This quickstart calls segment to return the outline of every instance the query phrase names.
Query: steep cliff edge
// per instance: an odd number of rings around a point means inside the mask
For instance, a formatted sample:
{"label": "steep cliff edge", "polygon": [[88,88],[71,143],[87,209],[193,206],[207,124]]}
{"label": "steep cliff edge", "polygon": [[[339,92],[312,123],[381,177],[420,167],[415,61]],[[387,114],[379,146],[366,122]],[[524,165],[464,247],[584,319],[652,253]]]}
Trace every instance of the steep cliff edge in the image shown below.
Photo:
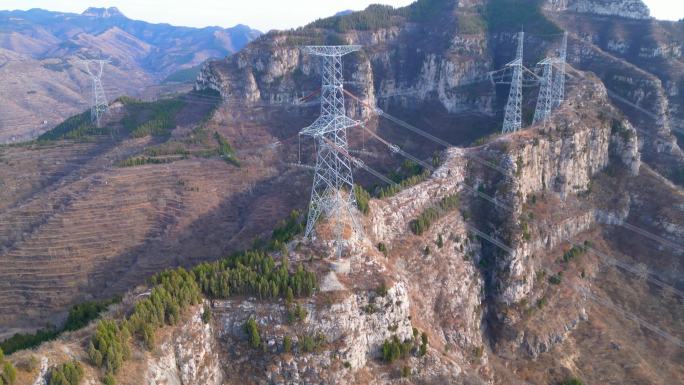
{"label": "steep cliff edge", "polygon": [[547,8],[559,11],[568,11],[580,13],[586,13],[600,15],[616,16],[633,19],[646,19],[650,18],[650,9],[640,0],[547,0]]}

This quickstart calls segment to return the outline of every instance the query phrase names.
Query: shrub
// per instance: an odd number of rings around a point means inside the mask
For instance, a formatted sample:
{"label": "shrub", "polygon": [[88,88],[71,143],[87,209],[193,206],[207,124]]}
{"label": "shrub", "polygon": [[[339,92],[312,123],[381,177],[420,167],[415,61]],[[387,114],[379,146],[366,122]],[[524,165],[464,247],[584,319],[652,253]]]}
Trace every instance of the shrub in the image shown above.
{"label": "shrub", "polygon": [[290,353],[292,348],[292,340],[290,336],[285,336],[283,342],[283,349],[285,353]]}
{"label": "shrub", "polygon": [[580,256],[585,253],[587,249],[586,248],[585,246],[578,245],[574,245],[572,248],[563,254],[563,261],[567,263],[568,262]]}
{"label": "shrub", "polygon": [[71,361],[58,366],[51,369],[50,374],[50,378],[49,385],[78,385],[83,377],[84,372],[82,367],[80,363],[76,361]]}
{"label": "shrub", "polygon": [[254,348],[258,348],[261,344],[261,339],[256,321],[251,318],[244,324],[244,330],[247,334],[250,344]]}
{"label": "shrub", "polygon": [[305,335],[300,338],[301,347],[302,351],[306,353],[313,352],[325,343],[326,340],[324,335],[320,334],[314,335]]}
{"label": "shrub", "polygon": [[16,370],[10,361],[5,361],[3,364],[3,369],[1,375],[0,373],[0,377],[4,382],[4,384],[9,385],[14,385],[16,382]]}
{"label": "shrub", "polygon": [[382,282],[376,289],[376,294],[381,297],[385,297],[387,294],[387,288],[385,282]]}
{"label": "shrub", "polygon": [[176,159],[170,158],[166,158],[144,157],[132,157],[121,161],[117,163],[117,167],[133,167],[140,166],[148,164],[165,164],[173,162]]}
{"label": "shrub", "polygon": [[207,324],[210,320],[212,315],[211,307],[205,304],[203,308],[202,319],[203,323]]}
{"label": "shrub", "polygon": [[384,243],[380,242],[377,246],[378,250],[383,253],[383,255],[387,256],[388,255],[388,251],[387,247]]}
{"label": "shrub", "polygon": [[116,380],[113,375],[109,374],[106,374],[103,379],[102,381],[104,385],[116,385]]}
{"label": "shrub", "polygon": [[428,344],[428,335],[424,331],[421,335],[421,344],[419,350],[419,354],[420,356],[424,356],[427,352]]}
{"label": "shrub", "polygon": [[300,338],[302,351],[305,352],[311,352],[314,350],[315,346],[315,341],[313,336],[309,335],[305,335]]}
{"label": "shrub", "polygon": [[293,323],[305,320],[308,314],[307,310],[303,307],[298,304],[297,304],[293,307],[289,307],[288,310],[288,322],[292,324]]}
{"label": "shrub", "polygon": [[409,340],[401,343],[396,335],[391,338],[392,339],[385,340],[382,346],[382,356],[383,360],[390,363],[398,359],[407,357],[413,347],[413,343]]}
{"label": "shrub", "polygon": [[549,283],[553,284],[554,285],[558,285],[561,283],[562,277],[561,273],[560,272],[557,274],[549,277]]}
{"label": "shrub", "polygon": [[402,377],[404,377],[405,378],[410,376],[411,375],[411,371],[410,367],[406,366],[403,366],[402,369]]}
{"label": "shrub", "polygon": [[580,379],[573,377],[562,382],[562,385],[583,385],[583,383]]}

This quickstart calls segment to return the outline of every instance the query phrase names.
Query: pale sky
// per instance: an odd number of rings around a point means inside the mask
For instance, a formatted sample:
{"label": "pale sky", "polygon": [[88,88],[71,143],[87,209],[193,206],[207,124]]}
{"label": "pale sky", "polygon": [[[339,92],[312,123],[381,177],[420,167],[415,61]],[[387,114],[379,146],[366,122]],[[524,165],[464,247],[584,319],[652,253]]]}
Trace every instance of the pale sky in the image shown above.
{"label": "pale sky", "polygon": [[[409,4],[415,0],[239,0],[63,0],[0,0],[0,9],[21,9],[40,8],[57,11],[80,13],[89,6],[103,7],[116,6],[129,18],[153,22],[164,22],[176,25],[199,27],[215,25],[229,27],[238,24],[245,24],[265,32],[271,29],[286,29],[304,25],[318,18],[329,16],[346,9],[360,10],[372,3],[378,3],[402,6]],[[678,20],[684,18],[684,0],[644,0],[651,10],[651,15],[659,19]]]}

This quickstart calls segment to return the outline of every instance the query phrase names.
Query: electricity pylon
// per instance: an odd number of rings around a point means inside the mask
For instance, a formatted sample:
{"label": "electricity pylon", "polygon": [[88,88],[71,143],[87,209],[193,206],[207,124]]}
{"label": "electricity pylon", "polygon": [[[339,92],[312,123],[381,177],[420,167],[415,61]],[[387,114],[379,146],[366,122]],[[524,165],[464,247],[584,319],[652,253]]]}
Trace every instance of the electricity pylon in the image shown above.
{"label": "electricity pylon", "polygon": [[557,64],[557,69],[554,77],[552,91],[552,108],[557,108],[561,106],[564,100],[565,94],[565,70],[567,55],[567,43],[568,33],[567,30],[564,34]]}
{"label": "electricity pylon", "polygon": [[518,39],[516,59],[505,66],[511,68],[513,72],[511,82],[511,86],[505,112],[502,133],[514,132],[520,130],[522,126],[522,91],[523,69],[523,54],[524,32],[518,33]]}
{"label": "electricity pylon", "polygon": [[[105,63],[110,62],[107,60],[83,60],[86,70],[92,79],[92,91],[91,114],[91,121],[96,124],[97,127],[100,127],[101,121],[101,117],[107,112],[108,104],[102,84],[101,79]],[[91,69],[91,63],[95,63],[95,73]],[[99,70],[97,69],[99,64]]]}
{"label": "electricity pylon", "polygon": [[533,124],[545,121],[551,115],[552,105],[552,95],[553,69],[554,59],[547,58],[537,64],[543,68],[542,76],[540,79],[540,89],[533,120]]}
{"label": "electricity pylon", "polygon": [[322,66],[321,115],[309,126],[300,131],[300,135],[312,136],[317,143],[317,157],[305,234],[306,238],[310,236],[321,214],[336,220],[337,249],[339,257],[342,232],[341,215],[346,211],[355,222],[352,209],[356,204],[353,188],[352,162],[341,153],[348,150],[347,129],[361,123],[346,116],[344,97],[342,63],[342,56],[358,50],[361,46],[308,46],[303,48],[304,53],[322,57],[323,62]]}

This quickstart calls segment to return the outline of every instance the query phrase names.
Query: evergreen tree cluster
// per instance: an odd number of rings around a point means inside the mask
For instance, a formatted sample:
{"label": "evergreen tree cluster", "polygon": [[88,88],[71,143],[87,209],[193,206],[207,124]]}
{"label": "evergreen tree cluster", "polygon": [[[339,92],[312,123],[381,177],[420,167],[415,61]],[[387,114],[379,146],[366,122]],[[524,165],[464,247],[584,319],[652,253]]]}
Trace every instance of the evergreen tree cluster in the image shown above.
{"label": "evergreen tree cluster", "polygon": [[260,335],[256,321],[252,318],[245,322],[244,326],[244,330],[248,337],[250,344],[253,348],[258,348],[261,344],[261,339]]}
{"label": "evergreen tree cluster", "polygon": [[293,240],[296,236],[304,231],[304,224],[303,220],[304,218],[302,214],[299,210],[292,210],[287,218],[279,222],[275,229],[272,232],[270,243],[268,245],[267,249],[276,251],[281,249],[283,245]]}
{"label": "evergreen tree cluster", "polygon": [[429,171],[425,170],[421,165],[411,160],[405,160],[399,168],[391,171],[387,177],[398,185],[391,185],[376,189],[375,194],[380,198],[390,197],[405,188],[410,187],[423,181],[430,175]]}
{"label": "evergreen tree cluster", "polygon": [[[190,271],[181,268],[163,272],[153,277],[151,281],[154,286],[148,297],[138,302],[133,311],[127,318],[120,322],[113,320],[101,320],[89,344],[88,352],[91,362],[96,366],[104,369],[106,373],[115,374],[130,355],[130,344],[133,338],[141,342],[149,349],[153,349],[156,330],[166,325],[174,325],[179,321],[182,311],[186,308],[199,303],[203,294],[211,298],[227,298],[233,295],[256,295],[260,298],[269,298],[303,296],[311,296],[317,287],[316,275],[299,265],[294,271],[290,272],[286,257],[278,266],[272,257],[265,252],[256,250],[239,253],[217,262],[200,264]],[[247,330],[252,342],[258,337],[258,329],[255,324]],[[298,311],[295,316],[306,316],[304,312]]]}
{"label": "evergreen tree cluster", "polygon": [[98,128],[92,124],[90,109],[80,114],[70,117],[52,129],[39,136],[37,141],[40,142],[52,141],[62,139],[84,139],[96,135],[104,135],[110,133],[109,128]]}
{"label": "evergreen tree cluster", "polygon": [[369,201],[371,197],[369,193],[361,186],[354,184],[354,192],[358,208],[366,216],[369,212]]}
{"label": "evergreen tree cluster", "polygon": [[280,265],[276,266],[274,259],[265,252],[256,250],[245,252],[214,263],[203,263],[192,270],[201,289],[210,298],[227,298],[232,295],[257,295],[259,299],[285,297],[289,290],[297,297],[312,295],[317,286],[315,273],[305,270],[300,264],[293,273],[290,271],[286,257]]}
{"label": "evergreen tree cluster", "polygon": [[385,340],[382,346],[382,356],[383,360],[389,363],[393,362],[398,359],[408,357],[408,356],[413,348],[413,341],[409,339],[403,342],[402,343],[396,335],[391,338],[392,339]]}
{"label": "evergreen tree cluster", "polygon": [[573,245],[573,246],[570,250],[566,251],[563,255],[563,261],[567,263],[576,258],[582,255],[587,251],[591,244],[589,241],[585,241],[584,245]]}
{"label": "evergreen tree cluster", "polygon": [[435,206],[426,209],[414,220],[410,222],[410,227],[413,233],[417,235],[423,234],[431,225],[433,223],[445,215],[459,206],[459,200],[458,195],[454,194],[445,197]]}
{"label": "evergreen tree cluster", "polygon": [[175,117],[185,104],[181,99],[165,99],[153,102],[144,102],[129,98],[125,101],[127,114],[122,122],[125,129],[132,137],[137,138],[148,136],[168,136],[171,130],[175,128]]}
{"label": "evergreen tree cluster", "polygon": [[11,362],[5,360],[4,352],[0,348],[0,369],[1,367],[0,376],[0,385],[16,385],[16,370],[14,366],[13,366]]}
{"label": "evergreen tree cluster", "polygon": [[161,273],[152,278],[152,282],[156,285],[152,290],[150,296],[138,302],[133,312],[127,321],[125,327],[133,334],[142,339],[146,347],[151,350],[153,346],[155,330],[166,325],[175,325],[180,319],[181,311],[189,306],[197,304],[201,301],[201,293],[192,273],[181,268]]}
{"label": "evergreen tree cluster", "polygon": [[108,373],[116,373],[122,366],[124,361],[128,359],[131,353],[130,346],[130,331],[115,320],[104,319],[99,322],[95,332],[89,343],[88,352],[89,358],[92,364],[103,369]]}
{"label": "evergreen tree cluster", "polygon": [[111,305],[121,302],[121,296],[116,296],[110,300],[98,301],[90,301],[75,305],[70,309],[67,320],[64,326],[64,331],[74,331],[86,326],[91,321],[95,319],[105,310]]}
{"label": "evergreen tree cluster", "polygon": [[80,363],[76,361],[71,361],[52,368],[49,377],[49,385],[79,385],[84,375],[84,371]]}
{"label": "evergreen tree cluster", "polygon": [[[163,164],[170,163],[176,160],[175,158],[167,158],[145,157],[132,157],[121,161],[116,165],[119,167],[133,167],[140,166],[148,164]],[[185,155],[183,158],[187,158]]]}
{"label": "evergreen tree cluster", "polygon": [[317,20],[309,25],[315,28],[330,29],[339,32],[345,32],[351,30],[371,30],[390,27],[396,25],[401,19],[397,19],[401,16],[405,16],[406,12],[401,9],[395,9],[391,6],[386,5],[372,4],[363,11],[359,12],[353,12],[349,14],[340,16],[326,18]]}
{"label": "evergreen tree cluster", "polygon": [[20,350],[32,348],[37,346],[44,342],[52,340],[56,338],[64,331],[73,331],[79,329],[98,317],[100,313],[106,309],[109,305],[120,302],[121,297],[116,297],[110,300],[87,302],[75,305],[70,309],[68,317],[63,328],[59,329],[52,327],[39,330],[32,334],[16,334],[1,343],[0,346],[4,351],[10,354]]}
{"label": "evergreen tree cluster", "polygon": [[95,333],[91,338],[88,350],[89,357],[93,365],[104,369],[106,373],[115,374],[121,367],[124,361],[130,357],[130,345],[133,334],[143,342],[148,349],[152,348],[156,329],[168,324],[175,324],[180,318],[181,311],[188,306],[199,303],[202,296],[192,273],[180,268],[161,273],[152,278],[152,282],[155,286],[148,297],[138,302],[130,316],[121,322],[106,319],[99,322]]}
{"label": "evergreen tree cluster", "polygon": [[235,150],[227,139],[217,132],[214,132],[214,137],[218,145],[218,152],[219,156],[227,162],[236,166],[239,167],[240,163],[235,154]]}

